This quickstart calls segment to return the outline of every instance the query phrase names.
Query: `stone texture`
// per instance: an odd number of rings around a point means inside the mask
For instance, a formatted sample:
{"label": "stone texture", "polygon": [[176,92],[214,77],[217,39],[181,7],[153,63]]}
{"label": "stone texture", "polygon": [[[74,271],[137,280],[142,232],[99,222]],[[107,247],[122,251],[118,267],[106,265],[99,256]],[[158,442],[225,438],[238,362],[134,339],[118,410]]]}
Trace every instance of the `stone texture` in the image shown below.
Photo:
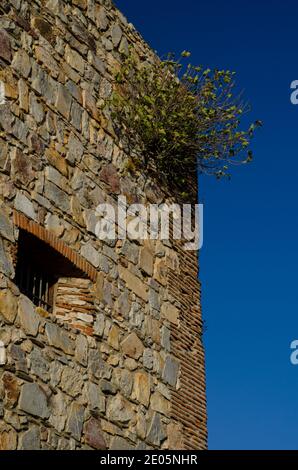
{"label": "stone texture", "polygon": [[27,196],[20,192],[18,192],[15,199],[14,205],[15,209],[23,213],[30,218],[34,220],[36,219],[36,215],[33,204],[32,203],[28,198]]}
{"label": "stone texture", "polygon": [[114,422],[121,424],[128,423],[133,418],[134,414],[132,404],[119,394],[118,395],[110,399],[107,408],[107,418]]}
{"label": "stone texture", "polygon": [[78,335],[76,340],[75,357],[78,362],[84,366],[87,366],[88,358],[88,343],[86,337],[82,335]]}
{"label": "stone texture", "polygon": [[50,411],[48,407],[47,402],[46,396],[42,389],[38,385],[34,383],[27,383],[22,386],[21,391],[19,402],[19,408],[23,411],[28,413],[34,416],[42,418],[48,418],[50,414]]}
{"label": "stone texture", "polygon": [[58,110],[62,115],[65,119],[69,119],[72,100],[71,94],[69,93],[68,89],[61,84],[59,84],[57,97],[55,105]]}
{"label": "stone texture", "polygon": [[147,437],[148,442],[153,445],[159,447],[162,441],[166,439],[166,434],[164,428],[162,424],[160,415],[158,413],[154,413],[150,425]]}
{"label": "stone texture", "polygon": [[176,359],[171,356],[167,356],[164,367],[162,376],[164,381],[171,385],[172,387],[176,386],[180,367],[179,363]]}
{"label": "stone texture", "polygon": [[170,403],[161,393],[157,392],[156,392],[151,396],[150,403],[150,408],[155,411],[159,413],[166,415],[164,416],[169,416],[170,408]]}
{"label": "stone texture", "polygon": [[74,353],[75,347],[74,343],[69,337],[63,330],[62,328],[56,325],[47,322],[45,331],[48,338],[50,344],[55,347],[62,350],[63,351],[67,354],[73,355]]}
{"label": "stone texture", "polygon": [[84,419],[84,407],[81,405],[75,402],[74,401],[71,405],[70,409],[69,416],[66,426],[66,431],[74,438],[78,440],[80,440],[82,432]]}
{"label": "stone texture", "polygon": [[[17,445],[17,434],[15,430],[10,426],[4,423],[5,422],[0,422],[0,451],[8,451],[15,450]],[[0,51],[1,49],[1,42],[0,43]],[[1,41],[1,37],[0,40]]]}
{"label": "stone texture", "polygon": [[133,399],[147,407],[148,407],[150,399],[150,390],[151,386],[150,381],[150,377],[147,373],[143,372],[136,372],[134,375],[134,382],[132,396]]}
{"label": "stone texture", "polygon": [[[206,412],[204,374],[204,353],[200,335],[200,291],[197,279],[197,257],[195,252],[184,252],[180,243],[174,241],[98,240],[98,204],[108,202],[117,210],[117,194],[125,195],[128,203],[160,203],[165,201],[164,187],[152,180],[152,176],[129,171],[125,166],[129,155],[120,141],[108,102],[114,87],[113,79],[129,49],[149,65],[154,56],[135,30],[115,8],[110,0],[76,0],[72,2],[45,0],[40,9],[29,2],[12,1],[9,17],[4,15],[0,32],[1,80],[8,106],[0,106],[0,336],[6,355],[6,362],[0,373],[0,449],[94,449],[145,450],[178,448],[192,450],[206,447]],[[17,290],[15,274],[19,229],[13,225],[16,221],[64,255],[56,264],[50,257],[42,260],[46,270],[58,276],[54,294],[55,306],[53,314],[33,305]],[[189,353],[190,338],[196,338]],[[179,363],[185,363],[180,376]]]}
{"label": "stone texture", "polygon": [[153,268],[154,260],[152,252],[147,248],[145,247],[140,250],[140,262],[139,260],[140,269],[144,271],[148,276],[152,276],[153,272]]}
{"label": "stone texture", "polygon": [[127,269],[121,266],[119,266],[119,274],[121,278],[125,281],[128,288],[134,292],[137,296],[146,301],[148,300],[148,286],[137,277],[133,274]]}
{"label": "stone texture", "polygon": [[23,330],[29,335],[35,336],[37,335],[40,322],[40,317],[36,314],[34,305],[28,298],[21,294],[19,301],[19,305],[18,314]]}
{"label": "stone texture", "polygon": [[137,359],[143,354],[144,348],[143,344],[136,334],[135,333],[131,333],[125,338],[121,344],[121,347],[124,354],[132,358]]}
{"label": "stone texture", "polygon": [[3,211],[5,210],[0,207],[0,235],[10,241],[14,242],[14,231],[12,222],[10,216]]}
{"label": "stone texture", "polygon": [[19,447],[20,450],[39,450],[41,447],[40,436],[40,432],[38,426],[33,426],[21,436]]}
{"label": "stone texture", "polygon": [[106,449],[106,445],[105,440],[103,436],[101,428],[100,423],[97,419],[93,418],[90,418],[87,423],[85,423],[84,429],[85,439],[86,443],[91,447],[98,450],[104,450]]}
{"label": "stone texture", "polygon": [[2,28],[0,31],[0,57],[5,60],[9,62],[11,61],[12,52],[11,49],[11,44],[9,36],[6,31],[5,32]]}
{"label": "stone texture", "polygon": [[4,319],[7,323],[13,323],[16,317],[17,313],[17,300],[10,290],[1,290],[0,293],[0,313]]}
{"label": "stone texture", "polygon": [[91,410],[98,410],[101,412],[105,412],[105,398],[101,392],[100,388],[97,384],[90,382],[87,386],[87,392],[88,402]]}
{"label": "stone texture", "polygon": [[161,308],[161,312],[162,316],[166,319],[171,323],[175,325],[178,325],[179,323],[179,309],[175,306],[170,303],[170,302],[166,302],[162,304]]}

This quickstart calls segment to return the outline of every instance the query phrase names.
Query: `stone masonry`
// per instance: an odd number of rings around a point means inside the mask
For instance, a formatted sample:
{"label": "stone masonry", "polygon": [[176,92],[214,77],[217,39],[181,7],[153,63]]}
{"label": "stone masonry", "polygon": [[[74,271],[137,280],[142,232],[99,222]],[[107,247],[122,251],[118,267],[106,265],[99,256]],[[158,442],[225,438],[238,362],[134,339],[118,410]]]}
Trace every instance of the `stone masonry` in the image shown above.
{"label": "stone masonry", "polygon": [[[114,132],[110,111],[105,105],[112,92],[114,75],[131,46],[140,57],[153,55],[136,30],[108,0],[0,0],[0,80],[4,85],[6,103],[0,106],[0,449],[205,449],[207,444],[204,358],[200,304],[200,287],[197,277],[197,253],[183,250],[180,242],[122,240],[102,242],[95,234],[97,204],[107,202],[116,207],[118,194],[126,195],[128,203],[160,203],[168,197],[161,187],[141,174],[131,175],[126,170],[128,157]],[[20,233],[26,233],[53,250],[73,268],[73,272],[61,271],[56,284],[53,313],[37,306],[19,290],[15,278]],[[46,257],[43,270],[48,271],[50,261]]]}

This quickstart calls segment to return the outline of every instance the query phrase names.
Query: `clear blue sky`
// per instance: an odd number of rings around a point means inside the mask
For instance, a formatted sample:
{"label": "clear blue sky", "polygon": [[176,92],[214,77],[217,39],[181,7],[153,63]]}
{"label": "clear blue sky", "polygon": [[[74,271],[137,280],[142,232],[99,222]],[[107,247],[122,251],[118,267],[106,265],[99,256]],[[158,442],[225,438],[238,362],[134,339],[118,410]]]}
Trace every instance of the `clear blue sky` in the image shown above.
{"label": "clear blue sky", "polygon": [[264,127],[258,133],[254,142],[255,162],[250,166],[235,168],[232,181],[217,182],[209,177],[202,177],[200,184],[200,196],[205,205],[204,246],[200,255],[200,277],[203,283],[203,312],[208,328],[205,336],[210,449],[298,449],[298,367],[290,364],[290,342],[298,337],[298,252],[297,248],[298,232],[298,107],[290,104],[290,83],[298,77],[297,55],[298,7],[297,0],[237,0],[117,0],[116,4],[141,33],[150,45],[162,55],[170,51],[192,50],[192,61],[212,67],[226,68],[237,71],[238,83],[254,107],[250,118],[264,120]]}

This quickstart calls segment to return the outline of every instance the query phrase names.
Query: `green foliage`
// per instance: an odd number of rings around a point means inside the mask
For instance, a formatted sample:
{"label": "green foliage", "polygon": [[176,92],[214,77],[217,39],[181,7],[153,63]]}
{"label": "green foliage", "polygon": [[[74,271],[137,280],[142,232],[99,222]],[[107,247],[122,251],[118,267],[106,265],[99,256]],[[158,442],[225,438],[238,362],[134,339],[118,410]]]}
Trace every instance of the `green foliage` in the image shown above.
{"label": "green foliage", "polygon": [[235,92],[234,72],[227,70],[212,70],[183,63],[191,54],[185,50],[178,61],[173,55],[169,55],[166,60],[151,62],[138,60],[131,54],[115,77],[116,85],[112,100],[113,117],[118,133],[127,147],[133,161],[133,168],[145,168],[152,171],[168,184],[178,187],[181,192],[188,193],[197,171],[213,174],[218,178],[229,175],[230,164],[243,164],[252,161],[252,152],[248,148],[255,129],[262,124],[258,120],[245,131],[240,130],[240,119],[249,108]]}

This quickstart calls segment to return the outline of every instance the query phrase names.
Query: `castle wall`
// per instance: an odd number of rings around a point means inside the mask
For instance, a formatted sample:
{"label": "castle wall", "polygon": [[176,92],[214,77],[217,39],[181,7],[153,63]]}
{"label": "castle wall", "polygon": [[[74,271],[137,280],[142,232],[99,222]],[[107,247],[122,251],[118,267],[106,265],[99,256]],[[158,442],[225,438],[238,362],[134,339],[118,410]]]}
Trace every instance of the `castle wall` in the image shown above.
{"label": "castle wall", "polygon": [[[0,335],[1,346],[0,383],[0,449],[204,449],[207,442],[204,358],[200,304],[200,287],[197,277],[197,256],[195,252],[184,252],[179,241],[165,242],[158,240],[99,240],[96,231],[96,209],[99,203],[109,203],[116,208],[118,195],[126,195],[128,203],[161,203],[166,197],[161,188],[141,174],[131,175],[126,170],[127,156],[114,133],[110,112],[103,106],[112,91],[113,78],[130,46],[141,56],[153,56],[151,51],[134,28],[108,0],[11,0],[0,2],[0,80],[4,83],[6,102],[0,108]],[[23,231],[43,242],[74,267],[76,274],[62,272],[58,261],[59,279],[55,287],[55,302],[53,313],[35,305],[17,288],[15,275],[18,255],[19,236]],[[44,259],[44,271],[51,261],[48,257]]]}

